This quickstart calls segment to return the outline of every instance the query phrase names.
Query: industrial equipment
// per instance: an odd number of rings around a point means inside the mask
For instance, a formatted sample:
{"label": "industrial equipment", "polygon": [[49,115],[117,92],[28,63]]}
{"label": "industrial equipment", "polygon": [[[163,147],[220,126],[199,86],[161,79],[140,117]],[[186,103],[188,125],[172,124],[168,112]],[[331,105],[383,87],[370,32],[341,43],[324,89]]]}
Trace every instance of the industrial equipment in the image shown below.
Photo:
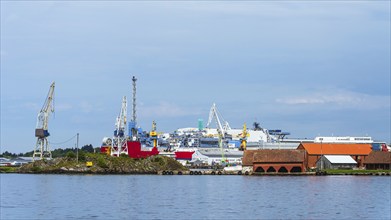
{"label": "industrial equipment", "polygon": [[35,137],[37,137],[37,140],[36,145],[34,149],[33,156],[33,162],[36,157],[38,157],[41,159],[48,158],[52,159],[52,156],[49,143],[48,138],[50,135],[48,128],[48,124],[50,113],[54,113],[54,94],[55,82],[53,82],[50,87],[48,94],[43,106],[38,114],[37,121],[37,123],[35,131]]}
{"label": "industrial equipment", "polygon": [[156,148],[157,148],[157,135],[158,137],[156,130],[156,123],[154,120],[152,124],[152,129],[150,133],[150,139],[153,140],[153,147]]}
{"label": "industrial equipment", "polygon": [[217,129],[223,140],[228,130],[231,130],[231,128],[228,122],[223,119],[217,108],[215,103],[214,102],[210,110],[209,117],[206,127],[210,129],[210,125],[214,117],[217,125]]}
{"label": "industrial equipment", "polygon": [[137,80],[135,76],[134,77],[133,75],[132,80],[133,95],[132,102],[133,106],[132,111],[132,118],[129,124],[129,128],[128,133],[129,131],[129,137],[130,137],[132,141],[137,141],[138,139],[137,119],[136,116],[136,82]]}
{"label": "industrial equipment", "polygon": [[124,96],[122,102],[121,110],[120,111],[119,115],[116,119],[116,129],[114,132],[113,142],[113,146],[111,149],[111,155],[118,156],[122,154],[124,154],[128,155],[128,152],[127,139],[125,135],[126,123],[127,107],[127,103],[126,96]]}
{"label": "industrial equipment", "polygon": [[210,125],[213,119],[214,118],[216,122],[218,135],[218,141],[219,147],[221,150],[222,158],[222,162],[225,162],[226,160],[225,155],[224,157],[223,142],[225,142],[225,141],[228,129],[229,130],[231,130],[231,128],[228,122],[223,119],[217,108],[215,103],[214,102],[210,110],[208,122],[206,126],[208,128],[210,128]]}
{"label": "industrial equipment", "polygon": [[243,151],[246,150],[247,144],[247,137],[249,136],[249,132],[247,130],[246,123],[244,123],[243,128],[243,130],[240,136],[241,136],[240,139],[241,142],[240,149],[241,150]]}

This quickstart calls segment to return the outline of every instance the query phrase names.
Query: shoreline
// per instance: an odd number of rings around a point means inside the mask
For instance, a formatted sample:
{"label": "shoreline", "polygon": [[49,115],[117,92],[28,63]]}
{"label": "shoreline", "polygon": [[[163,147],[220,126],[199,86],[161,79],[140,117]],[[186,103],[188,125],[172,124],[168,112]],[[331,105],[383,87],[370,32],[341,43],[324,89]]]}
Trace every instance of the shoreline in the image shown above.
{"label": "shoreline", "polygon": [[66,170],[62,169],[58,170],[34,171],[19,171],[20,167],[0,167],[0,174],[36,174],[59,175],[163,175],[189,175],[200,176],[204,175],[213,176],[227,175],[246,176],[391,176],[391,171],[373,171],[373,170],[366,172],[354,172],[354,170],[351,172],[317,172],[295,173],[257,173],[255,172],[247,175],[243,174],[239,174],[234,172],[229,172],[223,171],[219,173],[213,173],[210,171],[200,171],[196,173],[189,170],[171,170],[149,171],[150,172],[140,171],[121,172],[111,171],[103,171],[81,170]]}

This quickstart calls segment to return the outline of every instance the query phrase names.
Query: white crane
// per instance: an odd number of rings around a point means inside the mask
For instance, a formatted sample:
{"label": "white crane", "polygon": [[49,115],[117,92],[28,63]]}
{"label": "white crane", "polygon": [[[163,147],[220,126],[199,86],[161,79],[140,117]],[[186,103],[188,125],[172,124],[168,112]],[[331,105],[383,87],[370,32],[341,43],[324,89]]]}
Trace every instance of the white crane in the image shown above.
{"label": "white crane", "polygon": [[119,116],[116,119],[116,124],[115,122],[116,130],[114,131],[114,135],[113,139],[114,143],[112,148],[111,149],[111,155],[118,156],[122,154],[124,154],[128,155],[128,152],[127,139],[125,135],[126,126],[127,122],[126,118],[127,116],[127,101],[126,96],[124,96],[122,101],[122,105]]}
{"label": "white crane", "polygon": [[[221,151],[222,157],[222,163],[226,163],[226,159],[224,155],[223,142],[225,140],[226,134],[228,130],[231,130],[231,128],[228,122],[223,119],[217,108],[215,103],[214,102],[210,110],[208,122],[206,126],[208,129],[213,119],[214,118],[215,118],[217,126],[217,130],[219,138],[218,141],[219,147]],[[221,121],[220,119],[221,117]]]}
{"label": "white crane", "polygon": [[54,112],[54,94],[55,82],[53,82],[50,87],[47,97],[42,108],[38,114],[37,121],[37,123],[35,131],[35,135],[37,138],[37,140],[33,155],[33,161],[35,157],[39,157],[40,159],[47,158],[52,158],[52,154],[51,153],[49,144],[48,137],[50,134],[48,130],[48,121],[50,114]]}
{"label": "white crane", "polygon": [[[231,128],[228,122],[223,119],[217,108],[215,103],[214,102],[210,110],[209,117],[206,127],[210,129],[210,125],[213,119],[214,118],[215,118],[219,135],[224,139],[225,137],[225,133],[229,130],[231,130]],[[221,121],[220,119],[221,117]]]}

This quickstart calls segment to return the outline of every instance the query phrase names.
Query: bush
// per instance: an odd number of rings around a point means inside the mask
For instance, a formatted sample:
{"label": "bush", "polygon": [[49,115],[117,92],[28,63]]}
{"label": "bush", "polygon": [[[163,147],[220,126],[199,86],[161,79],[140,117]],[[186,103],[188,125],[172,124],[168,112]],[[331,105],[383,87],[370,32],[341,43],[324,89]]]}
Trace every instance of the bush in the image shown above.
{"label": "bush", "polygon": [[86,159],[86,155],[84,151],[79,151],[78,154],[78,160],[81,161],[85,161]]}
{"label": "bush", "polygon": [[36,172],[41,172],[42,170],[42,168],[38,166],[33,166],[31,170],[31,171]]}
{"label": "bush", "polygon": [[129,156],[124,153],[123,153],[119,155],[121,156],[119,157],[125,158],[129,158]]}
{"label": "bush", "polygon": [[97,159],[97,165],[102,168],[108,168],[108,166],[105,159],[106,158],[100,157],[98,158]]}
{"label": "bush", "polygon": [[76,154],[74,152],[70,151],[71,152],[67,152],[66,157],[68,158],[72,158],[72,159],[76,158]]}
{"label": "bush", "polygon": [[154,157],[150,157],[151,162],[159,164],[161,166],[165,165],[166,163],[165,159],[163,157],[159,156],[152,156]]}

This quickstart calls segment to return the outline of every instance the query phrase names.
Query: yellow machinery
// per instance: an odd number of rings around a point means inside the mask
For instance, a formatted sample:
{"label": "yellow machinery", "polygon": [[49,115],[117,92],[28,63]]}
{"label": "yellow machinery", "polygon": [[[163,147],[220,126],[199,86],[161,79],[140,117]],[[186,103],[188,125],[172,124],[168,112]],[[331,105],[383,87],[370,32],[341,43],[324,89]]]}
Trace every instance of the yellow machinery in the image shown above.
{"label": "yellow machinery", "polygon": [[150,133],[150,137],[153,141],[153,147],[156,148],[157,148],[157,138],[156,125],[155,121],[153,121],[152,126],[152,131]]}
{"label": "yellow machinery", "polygon": [[245,149],[246,151],[247,140],[247,136],[248,138],[249,134],[247,130],[246,123],[244,123],[243,128],[243,129],[240,140],[241,141],[240,150],[244,151]]}
{"label": "yellow machinery", "polygon": [[112,147],[110,146],[109,145],[106,149],[106,152],[105,152],[107,155],[111,155],[111,151]]}

